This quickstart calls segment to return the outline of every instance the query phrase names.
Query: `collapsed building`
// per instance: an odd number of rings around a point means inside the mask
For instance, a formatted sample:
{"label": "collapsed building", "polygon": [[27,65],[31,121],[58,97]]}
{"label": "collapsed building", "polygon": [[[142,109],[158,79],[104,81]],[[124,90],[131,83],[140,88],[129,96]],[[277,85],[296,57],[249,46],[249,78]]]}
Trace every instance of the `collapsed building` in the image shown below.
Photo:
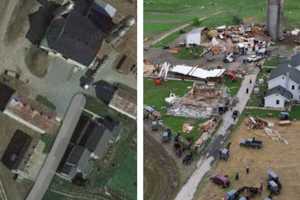
{"label": "collapsed building", "polygon": [[182,97],[173,98],[169,99],[167,98],[166,100],[169,105],[167,111],[169,115],[177,116],[181,116],[191,118],[209,118],[212,116],[218,115],[226,110],[230,103],[230,99],[226,92],[226,88],[218,87],[213,83],[209,83],[207,84],[198,82],[194,82],[193,86],[187,94]]}
{"label": "collapsed building", "polygon": [[165,79],[168,77],[180,79],[196,80],[209,81],[221,81],[225,73],[225,69],[212,69],[208,70],[201,68],[198,66],[178,65],[172,65],[166,62],[161,65],[160,66],[160,71],[158,75],[160,78]]}

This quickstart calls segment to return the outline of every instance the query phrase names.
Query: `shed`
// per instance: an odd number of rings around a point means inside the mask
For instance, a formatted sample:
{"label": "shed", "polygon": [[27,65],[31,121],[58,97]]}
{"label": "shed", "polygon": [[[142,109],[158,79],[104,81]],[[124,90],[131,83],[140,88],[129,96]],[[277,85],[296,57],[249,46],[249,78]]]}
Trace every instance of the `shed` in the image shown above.
{"label": "shed", "polygon": [[185,40],[186,46],[195,45],[199,46],[201,43],[201,35],[204,28],[198,28],[194,29],[186,34]]}

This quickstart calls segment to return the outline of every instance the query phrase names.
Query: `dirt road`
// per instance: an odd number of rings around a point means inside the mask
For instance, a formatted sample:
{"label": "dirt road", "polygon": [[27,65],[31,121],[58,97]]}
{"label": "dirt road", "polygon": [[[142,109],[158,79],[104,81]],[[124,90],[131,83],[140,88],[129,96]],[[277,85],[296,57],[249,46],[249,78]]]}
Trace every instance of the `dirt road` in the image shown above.
{"label": "dirt road", "polygon": [[144,153],[145,151],[144,159],[145,157],[144,166],[144,194],[145,200],[170,200],[174,199],[174,196],[178,190],[179,182],[179,176],[175,161],[173,160],[163,148],[160,143],[159,143],[149,135],[151,133],[144,133]]}
{"label": "dirt road", "polygon": [[[300,121],[294,122],[290,126],[280,127],[276,125],[278,120],[266,119],[276,124],[273,129],[278,131],[288,141],[287,145],[277,141],[273,141],[270,137],[266,136],[263,130],[249,130],[246,126],[244,121],[238,129],[232,134],[231,145],[231,158],[226,162],[219,161],[216,167],[211,174],[216,174],[220,173],[229,175],[232,188],[238,188],[242,186],[253,186],[257,187],[263,182],[265,190],[262,195],[252,199],[257,200],[264,199],[269,193],[266,189],[267,170],[271,168],[279,175],[283,188],[281,194],[278,196],[274,197],[274,200],[293,200],[300,199],[300,187],[299,183],[300,173],[300,149],[299,145],[300,141],[299,133],[300,125]],[[219,200],[223,197],[226,190],[223,189],[210,182],[203,185],[199,195],[194,199],[199,200]],[[239,144],[240,140],[244,138],[250,138],[254,137],[259,140],[263,141],[264,147],[259,150],[248,149],[240,147]],[[238,181],[234,180],[235,173],[240,172],[240,178]],[[250,167],[250,173],[246,175],[245,168]]]}

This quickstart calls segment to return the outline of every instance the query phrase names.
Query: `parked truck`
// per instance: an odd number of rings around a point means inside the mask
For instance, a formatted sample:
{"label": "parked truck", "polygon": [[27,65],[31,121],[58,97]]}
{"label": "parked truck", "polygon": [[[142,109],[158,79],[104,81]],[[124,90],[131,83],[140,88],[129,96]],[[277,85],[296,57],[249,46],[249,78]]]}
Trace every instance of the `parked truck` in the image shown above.
{"label": "parked truck", "polygon": [[260,149],[263,147],[263,142],[259,140],[254,139],[256,138],[252,138],[250,139],[242,139],[240,142],[240,146],[249,148]]}

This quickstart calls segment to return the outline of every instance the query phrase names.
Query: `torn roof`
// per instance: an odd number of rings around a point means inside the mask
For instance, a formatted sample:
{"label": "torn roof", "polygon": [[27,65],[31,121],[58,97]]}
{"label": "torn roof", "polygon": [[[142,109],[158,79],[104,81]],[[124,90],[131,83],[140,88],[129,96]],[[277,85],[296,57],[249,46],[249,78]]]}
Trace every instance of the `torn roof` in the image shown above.
{"label": "torn roof", "polygon": [[192,66],[182,65],[175,65],[177,66],[173,66],[170,70],[171,72],[178,73],[183,75],[190,76],[202,79],[213,78],[221,77],[224,74],[225,70],[226,69],[221,69],[207,70],[200,68]]}

